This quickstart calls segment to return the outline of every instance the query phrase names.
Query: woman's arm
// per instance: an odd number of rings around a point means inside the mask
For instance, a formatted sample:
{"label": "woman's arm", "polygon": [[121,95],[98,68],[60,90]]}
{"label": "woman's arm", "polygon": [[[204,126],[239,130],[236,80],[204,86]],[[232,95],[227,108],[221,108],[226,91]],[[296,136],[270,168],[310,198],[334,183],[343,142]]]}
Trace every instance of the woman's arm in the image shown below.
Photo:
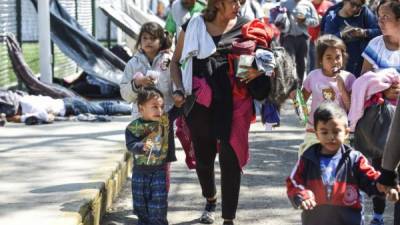
{"label": "woman's arm", "polygon": [[174,53],[171,60],[170,69],[171,78],[173,82],[177,89],[183,92],[184,92],[184,87],[182,81],[182,74],[180,68],[180,63],[179,63],[181,56],[184,44],[185,31],[184,33],[183,29],[179,34],[178,39]]}
{"label": "woman's arm", "polygon": [[6,117],[7,121],[9,122],[13,122],[20,123],[21,121],[21,116],[19,115],[14,115],[12,116]]}
{"label": "woman's arm", "polygon": [[399,84],[395,83],[397,84],[392,84],[391,87],[390,87],[384,91],[383,92],[384,97],[387,99],[391,100],[395,100],[399,97],[400,93],[400,84]]}
{"label": "woman's arm", "polygon": [[337,75],[337,85],[345,108],[346,112],[349,112],[350,107],[351,99],[350,95],[346,88],[345,83],[343,79],[340,75]]}
{"label": "woman's arm", "polygon": [[370,62],[365,59],[364,59],[360,75],[362,75],[367,72],[369,71],[373,71],[373,66]]}

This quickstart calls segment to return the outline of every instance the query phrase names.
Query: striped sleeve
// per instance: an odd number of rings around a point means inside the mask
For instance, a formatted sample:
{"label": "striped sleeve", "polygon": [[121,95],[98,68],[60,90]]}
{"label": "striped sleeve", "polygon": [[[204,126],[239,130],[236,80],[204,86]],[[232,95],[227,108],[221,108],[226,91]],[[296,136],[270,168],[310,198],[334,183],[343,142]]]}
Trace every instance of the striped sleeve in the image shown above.
{"label": "striped sleeve", "polygon": [[362,53],[362,57],[372,65],[373,65],[374,68],[377,68],[377,63],[379,59],[379,54],[378,54],[380,46],[380,40],[382,40],[381,37],[376,37],[369,42],[367,46]]}
{"label": "striped sleeve", "polygon": [[301,158],[300,160],[298,160],[289,177],[288,177],[286,181],[287,189],[287,193],[288,197],[292,204],[294,208],[299,208],[300,205],[303,200],[314,198],[313,193],[305,188],[304,169],[304,162]]}
{"label": "striped sleeve", "polygon": [[379,177],[381,173],[373,168],[368,161],[365,156],[363,156],[360,152],[360,155],[357,160],[356,164],[358,173],[358,182],[361,189],[370,196],[379,194],[379,193],[376,187],[376,181]]}

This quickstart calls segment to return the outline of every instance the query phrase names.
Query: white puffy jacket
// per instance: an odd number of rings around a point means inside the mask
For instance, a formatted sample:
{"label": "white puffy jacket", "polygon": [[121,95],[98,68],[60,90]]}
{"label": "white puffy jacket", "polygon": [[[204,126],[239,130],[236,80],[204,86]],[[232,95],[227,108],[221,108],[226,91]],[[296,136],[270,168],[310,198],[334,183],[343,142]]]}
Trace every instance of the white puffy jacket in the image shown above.
{"label": "white puffy jacket", "polygon": [[138,109],[136,104],[137,92],[137,88],[133,84],[132,80],[134,75],[139,72],[146,76],[148,70],[152,70],[159,71],[160,75],[157,84],[156,82],[156,87],[162,92],[164,96],[165,110],[167,111],[171,108],[173,104],[172,95],[172,81],[170,76],[169,65],[171,61],[172,55],[171,51],[166,50],[160,52],[154,59],[151,66],[147,57],[142,51],[138,51],[129,61],[126,66],[124,71],[124,75],[120,83],[120,90],[122,98],[128,102],[133,103],[132,111],[132,115],[134,119],[138,118],[139,114]]}

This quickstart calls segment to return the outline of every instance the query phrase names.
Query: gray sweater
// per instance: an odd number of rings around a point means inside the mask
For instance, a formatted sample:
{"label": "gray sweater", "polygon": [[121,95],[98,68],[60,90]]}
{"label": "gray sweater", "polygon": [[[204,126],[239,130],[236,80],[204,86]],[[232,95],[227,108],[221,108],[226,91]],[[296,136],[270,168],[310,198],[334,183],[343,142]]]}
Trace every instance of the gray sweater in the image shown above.
{"label": "gray sweater", "polygon": [[[281,6],[287,8],[288,13],[291,26],[290,24],[290,29],[288,33],[288,35],[298,36],[299,35],[303,34],[308,35],[307,27],[316,27],[319,23],[318,15],[315,8],[312,4],[310,0],[298,0],[300,1],[292,0],[284,0],[282,1],[281,2]],[[305,16],[305,22],[302,24],[298,24],[295,17],[300,14],[301,14]]]}

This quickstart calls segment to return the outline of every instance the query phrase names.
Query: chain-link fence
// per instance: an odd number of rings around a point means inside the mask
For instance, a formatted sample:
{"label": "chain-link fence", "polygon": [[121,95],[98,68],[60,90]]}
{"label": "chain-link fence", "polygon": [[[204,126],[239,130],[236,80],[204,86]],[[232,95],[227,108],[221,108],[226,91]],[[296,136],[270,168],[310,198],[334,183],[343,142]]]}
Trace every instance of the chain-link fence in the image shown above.
{"label": "chain-link fence", "polygon": [[[39,74],[39,54],[38,31],[38,15],[36,10],[30,0],[0,0],[0,32],[3,33],[11,32],[16,36],[22,47],[25,60],[35,74]],[[58,0],[68,13],[72,16],[90,33],[98,40],[105,44],[110,43],[117,40],[117,29],[97,7],[100,4],[105,3],[116,4],[117,0]],[[60,78],[80,72],[80,70],[75,63],[61,52],[56,45],[52,43],[52,49],[53,63],[52,61],[53,76]],[[4,42],[0,42],[0,87],[4,87],[16,84],[16,77],[14,73],[8,56],[7,49]]]}

